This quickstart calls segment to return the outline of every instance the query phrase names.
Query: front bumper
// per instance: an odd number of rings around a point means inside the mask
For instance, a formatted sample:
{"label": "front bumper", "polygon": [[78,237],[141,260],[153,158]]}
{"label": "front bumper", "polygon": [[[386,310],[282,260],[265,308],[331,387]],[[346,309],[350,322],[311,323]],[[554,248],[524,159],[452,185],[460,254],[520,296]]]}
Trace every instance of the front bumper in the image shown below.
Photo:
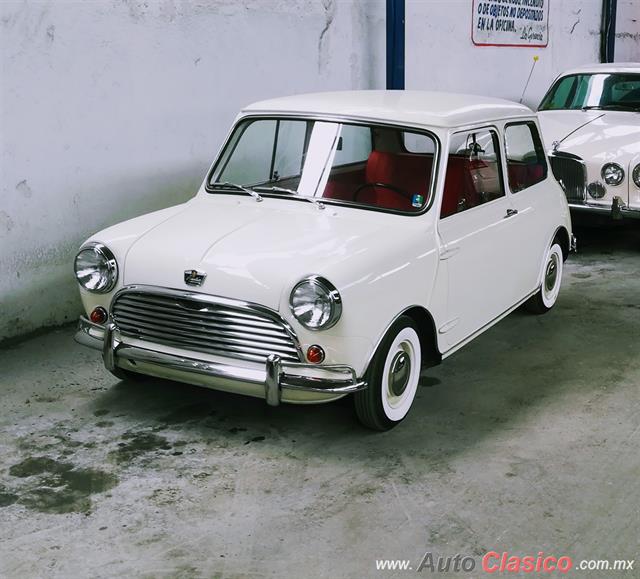
{"label": "front bumper", "polygon": [[597,215],[601,215],[605,217],[610,217],[614,219],[624,219],[629,218],[636,219],[640,219],[640,209],[632,208],[625,204],[623,200],[619,197],[615,197],[611,205],[590,204],[589,202],[578,203],[570,201],[569,206],[572,211]]}
{"label": "front bumper", "polygon": [[368,384],[363,380],[359,380],[354,369],[345,365],[317,365],[282,361],[278,355],[270,355],[264,365],[254,364],[250,366],[235,365],[236,360],[215,361],[202,359],[195,351],[182,353],[162,351],[150,343],[127,343],[112,322],[103,327],[93,323],[82,315],[74,338],[78,343],[101,351],[105,367],[112,372],[121,368],[162,377],[171,378],[207,387],[264,397],[268,405],[276,406],[283,402],[308,403],[329,401],[366,388]]}

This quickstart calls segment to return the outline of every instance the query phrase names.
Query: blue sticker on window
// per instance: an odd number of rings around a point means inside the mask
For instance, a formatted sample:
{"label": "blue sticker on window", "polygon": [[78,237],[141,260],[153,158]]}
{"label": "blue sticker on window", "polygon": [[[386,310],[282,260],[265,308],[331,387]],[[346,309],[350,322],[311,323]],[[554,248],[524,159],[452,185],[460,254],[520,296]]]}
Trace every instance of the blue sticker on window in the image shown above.
{"label": "blue sticker on window", "polygon": [[424,199],[423,195],[419,194],[414,194],[412,197],[412,206],[418,208],[422,207],[423,203],[424,203]]}

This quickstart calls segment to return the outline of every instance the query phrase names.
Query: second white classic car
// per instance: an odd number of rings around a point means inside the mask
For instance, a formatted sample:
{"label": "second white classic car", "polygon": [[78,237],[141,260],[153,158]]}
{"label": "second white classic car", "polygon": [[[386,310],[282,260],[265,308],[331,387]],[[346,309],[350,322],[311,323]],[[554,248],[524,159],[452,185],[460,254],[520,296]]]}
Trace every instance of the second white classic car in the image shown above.
{"label": "second white classic car", "polygon": [[196,196],[187,203],[139,217],[101,231],[86,241],[76,257],[75,270],[87,316],[81,318],[76,340],[102,351],[105,366],[119,378],[145,374],[265,398],[269,404],[327,402],[352,393],[358,417],[366,426],[384,431],[404,419],[414,400],[422,367],[439,363],[523,303],[536,313],[548,312],[558,298],[564,262],[574,244],[566,197],[550,175],[534,112],[513,102],[467,95],[420,92],[363,91],[304,95],[257,103],[244,109]]}
{"label": "second white classic car", "polygon": [[539,106],[539,117],[544,139],[551,148],[549,152],[552,171],[564,189],[572,210],[607,215],[617,218],[626,217],[640,217],[640,63],[589,64],[566,72],[555,80]]}

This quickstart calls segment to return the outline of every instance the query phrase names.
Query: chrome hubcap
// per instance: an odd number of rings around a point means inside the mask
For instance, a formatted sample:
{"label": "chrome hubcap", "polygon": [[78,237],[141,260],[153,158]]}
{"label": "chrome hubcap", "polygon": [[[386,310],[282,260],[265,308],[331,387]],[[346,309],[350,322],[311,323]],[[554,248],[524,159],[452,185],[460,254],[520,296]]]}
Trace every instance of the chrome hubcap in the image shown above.
{"label": "chrome hubcap", "polygon": [[411,363],[410,356],[405,352],[397,352],[390,366],[389,385],[391,392],[394,396],[400,396],[405,390],[408,384],[411,371]]}
{"label": "chrome hubcap", "polygon": [[545,288],[547,292],[551,292],[554,288],[556,284],[558,273],[558,269],[557,256],[553,254],[547,265],[545,276]]}

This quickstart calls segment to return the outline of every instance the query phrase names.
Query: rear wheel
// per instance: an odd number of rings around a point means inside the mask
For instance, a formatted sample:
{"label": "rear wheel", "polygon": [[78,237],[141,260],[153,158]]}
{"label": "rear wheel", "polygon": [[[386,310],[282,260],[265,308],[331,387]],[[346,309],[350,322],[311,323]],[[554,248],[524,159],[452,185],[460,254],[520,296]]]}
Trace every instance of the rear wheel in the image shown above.
{"label": "rear wheel", "polygon": [[557,300],[561,285],[564,259],[561,247],[555,240],[546,254],[542,282],[541,286],[539,291],[527,301],[525,305],[527,310],[535,314],[543,314],[549,311],[554,305]]}
{"label": "rear wheel", "polygon": [[382,431],[392,428],[404,419],[412,405],[416,394],[421,368],[421,349],[417,326],[409,316],[401,316],[391,327],[383,339],[374,356],[367,374],[368,388],[354,395],[355,410],[360,422],[371,429]]}

